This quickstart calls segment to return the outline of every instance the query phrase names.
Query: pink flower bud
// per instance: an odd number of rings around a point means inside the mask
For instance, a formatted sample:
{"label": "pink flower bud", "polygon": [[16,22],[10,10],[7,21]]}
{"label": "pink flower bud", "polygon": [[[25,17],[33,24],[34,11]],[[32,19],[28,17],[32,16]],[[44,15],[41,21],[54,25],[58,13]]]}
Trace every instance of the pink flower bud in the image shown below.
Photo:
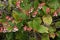
{"label": "pink flower bud", "polygon": [[38,5],[38,9],[41,9],[45,4],[46,3],[42,3]]}
{"label": "pink flower bud", "polygon": [[32,12],[34,8],[32,6],[31,9],[30,8],[29,13],[31,13]]}
{"label": "pink flower bud", "polygon": [[33,29],[31,28],[27,28],[27,31],[31,31]]}
{"label": "pink flower bud", "polygon": [[6,16],[6,19],[9,19],[9,16]]}
{"label": "pink flower bud", "polygon": [[54,12],[53,16],[58,16],[57,12]]}
{"label": "pink flower bud", "polygon": [[18,31],[18,30],[17,26],[14,26],[13,31],[14,32]]}
{"label": "pink flower bud", "polygon": [[35,17],[36,16],[38,12],[36,11],[35,11],[32,16],[33,17]]}
{"label": "pink flower bud", "polygon": [[16,7],[19,8],[20,6],[20,0],[18,0],[16,3]]}
{"label": "pink flower bud", "polygon": [[49,13],[50,12],[50,8],[47,8],[46,11],[46,13]]}
{"label": "pink flower bud", "polygon": [[27,30],[27,26],[25,26],[23,28],[25,32]]}
{"label": "pink flower bud", "polygon": [[10,21],[14,18],[11,17],[7,20]]}
{"label": "pink flower bud", "polygon": [[0,32],[3,32],[3,27],[0,27]]}
{"label": "pink flower bud", "polygon": [[7,31],[6,27],[4,27],[3,33],[6,33]]}

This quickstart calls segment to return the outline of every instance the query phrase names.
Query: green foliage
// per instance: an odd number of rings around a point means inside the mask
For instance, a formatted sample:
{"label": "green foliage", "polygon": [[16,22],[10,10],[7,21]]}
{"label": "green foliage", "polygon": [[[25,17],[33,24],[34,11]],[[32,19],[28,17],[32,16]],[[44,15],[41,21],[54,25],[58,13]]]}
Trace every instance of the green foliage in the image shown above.
{"label": "green foliage", "polygon": [[13,40],[13,35],[12,37],[13,33],[6,33],[6,37],[5,40]]}
{"label": "green foliage", "polygon": [[52,23],[52,17],[49,15],[45,16],[42,17],[44,24],[49,25]]}
{"label": "green foliage", "polygon": [[53,27],[49,27],[49,33],[54,33],[56,30],[57,29]]}
{"label": "green foliage", "polygon": [[48,28],[43,25],[40,25],[40,29],[39,27],[38,32],[43,33],[48,33]]}
{"label": "green foliage", "polygon": [[[56,40],[60,40],[60,31],[57,31],[56,28],[60,28],[60,17],[59,19],[54,19],[55,17],[58,18],[56,17],[60,16],[60,12],[59,7],[60,9],[60,4],[59,0],[7,0],[9,1],[5,0],[0,0],[0,33],[6,33],[5,36],[6,34],[5,40],[40,40],[39,38],[41,38],[41,40],[45,40],[50,40],[50,38],[54,39],[57,35],[58,39]],[[59,20],[55,22],[54,20]]]}
{"label": "green foliage", "polygon": [[39,3],[38,0],[35,0],[34,3],[34,8],[36,9],[37,8]]}
{"label": "green foliage", "polygon": [[41,19],[39,18],[34,18],[34,20],[28,22],[28,26],[31,27],[36,30],[40,27],[41,21]]}
{"label": "green foliage", "polygon": [[50,40],[48,35],[46,34],[42,34],[41,37],[42,35],[41,40]]}
{"label": "green foliage", "polygon": [[59,21],[55,23],[56,28],[57,27],[60,27],[60,21]]}
{"label": "green foliage", "polygon": [[[59,9],[59,5],[60,6],[58,1],[56,0],[50,0],[52,1],[48,2],[48,6],[53,9],[56,10],[58,7]],[[50,5],[51,5],[51,6],[50,7]]]}

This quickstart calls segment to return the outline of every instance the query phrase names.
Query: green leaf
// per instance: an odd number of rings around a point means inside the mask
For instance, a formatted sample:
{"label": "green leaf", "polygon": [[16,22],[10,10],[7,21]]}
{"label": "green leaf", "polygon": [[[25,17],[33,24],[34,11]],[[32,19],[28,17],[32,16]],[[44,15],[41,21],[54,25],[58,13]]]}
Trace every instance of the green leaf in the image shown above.
{"label": "green leaf", "polygon": [[60,21],[59,21],[55,23],[55,25],[58,29],[60,26]]}
{"label": "green leaf", "polygon": [[12,14],[13,18],[17,21],[19,21],[21,20],[19,19],[24,20],[28,18],[26,14],[24,13],[18,12],[20,11],[14,11],[14,9]]}
{"label": "green leaf", "polygon": [[28,40],[29,38],[27,37],[29,37],[27,32],[22,32],[22,30],[21,30],[17,32],[16,31],[16,35],[15,39],[22,40]]}
{"label": "green leaf", "polygon": [[41,18],[37,17],[38,18],[34,18],[33,22],[34,20],[37,21],[40,25],[42,22]]}
{"label": "green leaf", "polygon": [[21,18],[24,20],[28,18],[26,14],[24,13],[20,13],[19,16]]}
{"label": "green leaf", "polygon": [[49,15],[45,16],[42,17],[44,24],[49,25],[52,23],[52,17]]}
{"label": "green leaf", "polygon": [[49,35],[47,34],[42,34],[41,36],[41,40],[50,40],[49,37]]}
{"label": "green leaf", "polygon": [[17,6],[16,5],[17,0],[12,0],[12,5],[13,5]]}
{"label": "green leaf", "polygon": [[28,24],[29,27],[31,27],[38,32],[43,33],[48,33],[48,28],[42,25],[40,25],[41,23],[41,19],[40,18],[36,18],[32,21],[29,21]]}
{"label": "green leaf", "polygon": [[33,20],[33,29],[38,30],[40,26],[39,22],[37,20]]}
{"label": "green leaf", "polygon": [[60,12],[59,11],[58,16],[60,16]]}
{"label": "green leaf", "polygon": [[0,5],[0,7],[3,7],[4,6],[1,2]]}
{"label": "green leaf", "polygon": [[49,27],[49,33],[54,33],[56,30],[57,29],[53,27]]}
{"label": "green leaf", "polygon": [[12,22],[8,22],[8,24],[6,28],[7,28],[8,32],[11,32],[13,30],[14,24]]}
{"label": "green leaf", "polygon": [[15,25],[11,22],[8,22],[10,26],[14,27],[13,26]]}
{"label": "green leaf", "polygon": [[31,8],[32,4],[33,3],[29,3],[28,4],[29,0],[23,0],[23,3],[22,1],[20,5],[23,10],[29,10]]}
{"label": "green leaf", "polygon": [[25,10],[29,10],[32,4],[28,4],[25,6]]}
{"label": "green leaf", "polygon": [[19,19],[19,14],[15,11],[13,11],[12,15],[14,19],[18,21]]}
{"label": "green leaf", "polygon": [[6,19],[0,19],[0,22],[4,23],[5,21],[6,23]]}
{"label": "green leaf", "polygon": [[25,6],[24,2],[23,1],[20,5],[24,10]]}
{"label": "green leaf", "polygon": [[23,1],[25,4],[29,2],[29,0],[23,0]]}
{"label": "green leaf", "polygon": [[34,8],[36,9],[37,8],[39,3],[38,0],[35,0],[34,3]]}
{"label": "green leaf", "polygon": [[51,12],[52,16],[55,10],[53,9],[51,9]]}
{"label": "green leaf", "polygon": [[46,14],[46,12],[45,14],[42,10],[38,10],[38,15],[42,16]]}
{"label": "green leaf", "polygon": [[11,32],[13,28],[12,26],[8,26],[7,28],[8,32]]}
{"label": "green leaf", "polygon": [[23,23],[19,22],[15,25],[17,25],[18,29],[22,29],[21,28],[23,25]]}
{"label": "green leaf", "polygon": [[57,31],[56,33],[59,38],[60,36],[60,31]]}
{"label": "green leaf", "polygon": [[36,18],[32,21],[29,21],[28,24],[29,27],[31,27],[36,30],[40,27],[41,22],[42,22],[40,18]]}
{"label": "green leaf", "polygon": [[30,40],[36,40],[36,38],[32,37],[30,37]]}
{"label": "green leaf", "polygon": [[34,22],[30,21],[28,22],[28,26],[33,28],[33,23]]}
{"label": "green leaf", "polygon": [[12,35],[14,34],[11,32],[12,33],[8,32],[10,33],[6,33],[6,40],[14,40]]}
{"label": "green leaf", "polygon": [[47,6],[43,6],[42,9],[45,14],[46,12]]}
{"label": "green leaf", "polygon": [[48,28],[43,25],[39,25],[41,26],[37,28],[39,28],[38,31],[38,32],[43,33],[48,33]]}
{"label": "green leaf", "polygon": [[51,1],[47,3],[49,7],[54,9],[55,11],[58,7],[59,9],[59,5],[60,6],[58,1],[56,0],[51,0]]}
{"label": "green leaf", "polygon": [[12,5],[12,0],[8,0],[9,6],[10,8]]}

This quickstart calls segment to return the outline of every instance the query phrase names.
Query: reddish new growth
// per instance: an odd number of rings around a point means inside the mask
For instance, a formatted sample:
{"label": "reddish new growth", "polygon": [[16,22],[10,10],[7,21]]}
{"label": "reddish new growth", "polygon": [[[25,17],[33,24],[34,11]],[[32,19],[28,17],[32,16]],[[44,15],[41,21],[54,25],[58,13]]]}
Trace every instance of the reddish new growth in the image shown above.
{"label": "reddish new growth", "polygon": [[20,8],[20,0],[18,0],[16,3],[16,7],[19,8]]}
{"label": "reddish new growth", "polygon": [[59,13],[60,12],[60,8],[56,10],[58,11],[57,12]]}
{"label": "reddish new growth", "polygon": [[32,16],[32,17],[36,17],[36,16],[38,12],[37,9],[36,12],[35,10]]}
{"label": "reddish new growth", "polygon": [[30,9],[26,11],[26,15],[29,16],[32,11],[33,13],[34,8],[32,6]]}
{"label": "reddish new growth", "polygon": [[46,13],[49,13],[50,12],[50,8],[46,8]]}
{"label": "reddish new growth", "polygon": [[45,4],[46,3],[42,3],[38,5],[38,9],[41,9]]}
{"label": "reddish new growth", "polygon": [[53,14],[53,16],[58,16],[57,12],[56,10]]}
{"label": "reddish new growth", "polygon": [[8,32],[7,31],[7,28],[5,26],[3,32],[4,33]]}
{"label": "reddish new growth", "polygon": [[6,19],[9,19],[9,16],[6,16]]}
{"label": "reddish new growth", "polygon": [[29,13],[33,12],[34,8],[32,6],[29,11]]}
{"label": "reddish new growth", "polygon": [[6,18],[8,21],[12,21],[14,19],[12,17],[8,16],[6,16]]}
{"label": "reddish new growth", "polygon": [[26,25],[23,27],[24,31],[31,31],[33,29],[29,27],[27,27]]}
{"label": "reddish new growth", "polygon": [[25,26],[23,28],[25,32],[27,30],[27,26]]}
{"label": "reddish new growth", "polygon": [[14,32],[18,31],[18,30],[17,26],[14,26],[13,31]]}
{"label": "reddish new growth", "polygon": [[58,16],[59,11],[60,13],[60,8],[58,9],[54,12],[53,16]]}

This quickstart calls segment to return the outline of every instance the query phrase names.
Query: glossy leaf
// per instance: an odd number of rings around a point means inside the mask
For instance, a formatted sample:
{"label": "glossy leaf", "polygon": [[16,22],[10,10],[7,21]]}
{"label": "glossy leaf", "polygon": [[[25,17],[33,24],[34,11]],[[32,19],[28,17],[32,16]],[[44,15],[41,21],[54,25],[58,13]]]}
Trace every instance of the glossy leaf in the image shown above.
{"label": "glossy leaf", "polygon": [[43,25],[40,25],[39,30],[38,28],[38,32],[43,33],[48,33],[48,28]]}
{"label": "glossy leaf", "polygon": [[44,24],[49,25],[52,23],[52,17],[49,15],[45,16],[42,17]]}

